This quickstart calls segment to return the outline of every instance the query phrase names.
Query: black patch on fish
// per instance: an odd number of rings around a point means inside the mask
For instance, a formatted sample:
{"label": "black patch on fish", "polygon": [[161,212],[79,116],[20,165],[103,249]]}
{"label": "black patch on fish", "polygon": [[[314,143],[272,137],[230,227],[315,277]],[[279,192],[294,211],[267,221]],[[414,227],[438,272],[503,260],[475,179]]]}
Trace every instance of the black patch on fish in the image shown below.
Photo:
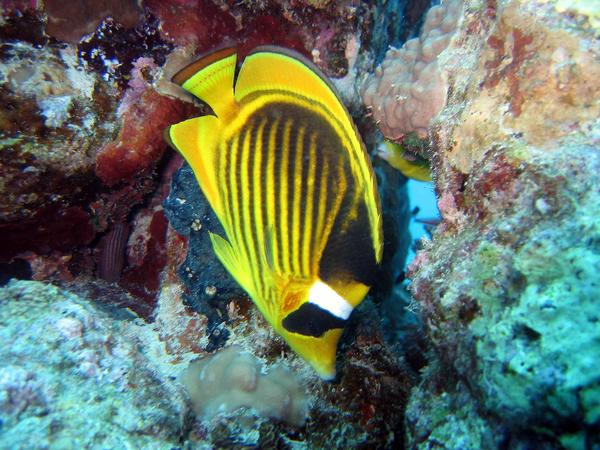
{"label": "black patch on fish", "polygon": [[328,311],[321,308],[317,305],[307,302],[295,311],[286,316],[282,322],[283,327],[288,331],[300,334],[307,336],[318,337],[322,336],[325,332],[331,329],[338,329],[344,327],[346,321],[335,316]]}
{"label": "black patch on fish", "polygon": [[370,231],[370,225],[366,205],[361,202],[358,206],[358,216],[351,221],[346,220],[345,204],[344,203],[336,219],[320,262],[319,273],[320,278],[328,284],[334,284],[333,280],[341,280],[345,281],[352,280],[360,282],[368,286],[373,286],[378,267],[375,257]]}

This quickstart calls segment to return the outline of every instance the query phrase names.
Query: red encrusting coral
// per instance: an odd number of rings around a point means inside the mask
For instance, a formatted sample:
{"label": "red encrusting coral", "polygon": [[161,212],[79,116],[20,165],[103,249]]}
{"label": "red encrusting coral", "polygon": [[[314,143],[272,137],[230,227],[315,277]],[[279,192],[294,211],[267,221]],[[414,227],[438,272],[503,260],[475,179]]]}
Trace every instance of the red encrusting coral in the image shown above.
{"label": "red encrusting coral", "polygon": [[237,45],[240,50],[238,55],[241,59],[251,50],[258,45],[277,44],[306,53],[303,42],[297,30],[294,30],[290,23],[283,18],[280,11],[274,10],[266,13],[243,17],[241,12],[219,7],[214,2],[207,0],[198,0],[182,1],[169,3],[156,0],[148,0],[145,6],[160,19],[162,32],[165,38],[171,40],[176,44],[181,46],[192,45],[200,52],[208,51],[218,45]]}
{"label": "red encrusting coral", "polygon": [[46,33],[59,40],[76,43],[84,36],[94,31],[102,19],[108,17],[128,28],[136,26],[141,18],[142,12],[136,0],[99,1],[93,0],[79,0],[75,1],[55,0],[48,0],[44,2],[47,18]]}
{"label": "red encrusting coral", "polygon": [[211,45],[223,39],[229,31],[236,29],[235,19],[227,12],[223,10],[210,1],[196,0],[185,0],[170,2],[165,2],[161,0],[147,0],[144,5],[161,21],[161,30],[165,38],[172,40],[176,45],[185,46],[191,44],[201,48]]}
{"label": "red encrusting coral", "polygon": [[506,38],[494,35],[489,37],[487,42],[497,53],[496,59],[486,62],[485,67],[488,72],[485,80],[482,85],[487,88],[492,88],[498,85],[501,80],[506,79],[509,85],[510,99],[510,110],[516,118],[522,113],[522,106],[525,99],[524,93],[520,90],[520,80],[524,78],[525,74],[522,67],[527,59],[533,56],[535,50],[527,47],[533,43],[533,37],[524,33],[517,28],[513,28]]}
{"label": "red encrusting coral", "polygon": [[63,208],[53,206],[39,210],[32,218],[16,222],[0,223],[0,235],[10,239],[3,239],[3,243],[0,247],[0,261],[9,261],[20,253],[30,251],[41,254],[48,254],[54,250],[61,251],[70,251],[74,246],[87,245],[94,239],[95,231],[90,214],[78,206]]}
{"label": "red encrusting coral", "polygon": [[146,312],[153,309],[155,305],[163,277],[168,281],[172,282],[177,279],[176,271],[183,260],[187,251],[187,239],[175,232],[169,226],[163,210],[162,203],[169,192],[172,176],[183,162],[182,158],[174,153],[163,170],[161,179],[146,207],[140,210],[130,222],[131,231],[127,253],[127,264],[119,284],[131,294],[142,299],[146,304],[139,310],[144,312],[143,317],[149,318]]}
{"label": "red encrusting coral", "polygon": [[105,184],[112,186],[120,182],[129,181],[137,175],[143,174],[153,169],[162,156],[167,146],[163,138],[163,131],[169,125],[190,116],[193,109],[190,105],[177,100],[159,95],[154,89],[148,87],[139,96],[134,93],[128,93],[120,108],[123,114],[123,125],[118,138],[101,149],[96,159],[96,174]]}
{"label": "red encrusting coral", "polygon": [[166,240],[166,234],[168,223],[162,209],[153,213],[149,218],[150,221],[146,230],[147,235],[145,240],[141,235],[137,236],[136,241],[130,249],[128,253],[129,259],[129,266],[125,271],[121,279],[120,284],[131,293],[149,303],[154,303],[156,295],[160,285],[160,275],[166,263],[167,259],[165,246]]}

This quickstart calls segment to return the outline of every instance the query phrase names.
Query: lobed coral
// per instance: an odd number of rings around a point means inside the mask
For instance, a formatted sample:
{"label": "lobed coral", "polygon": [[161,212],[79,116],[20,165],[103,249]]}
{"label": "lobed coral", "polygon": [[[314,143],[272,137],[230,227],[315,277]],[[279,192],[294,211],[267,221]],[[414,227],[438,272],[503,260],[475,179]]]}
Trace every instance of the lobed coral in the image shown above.
{"label": "lobed coral", "polygon": [[366,79],[361,89],[362,99],[385,137],[391,140],[399,140],[406,134],[415,133],[422,138],[426,137],[430,120],[439,113],[446,101],[447,81],[436,59],[447,47],[456,31],[461,14],[462,0],[450,0],[431,8],[427,13],[419,38],[410,39],[399,49],[392,48],[387,51],[385,59],[372,76]]}
{"label": "lobed coral", "polygon": [[258,360],[250,354],[243,352],[238,346],[231,346],[213,355],[191,363],[180,379],[189,393],[195,413],[205,421],[218,420],[220,415],[231,413],[244,407],[256,412],[259,416],[275,418],[296,426],[302,426],[306,420],[308,404],[306,394],[302,385],[294,375],[282,367],[273,367],[267,373],[263,374]]}

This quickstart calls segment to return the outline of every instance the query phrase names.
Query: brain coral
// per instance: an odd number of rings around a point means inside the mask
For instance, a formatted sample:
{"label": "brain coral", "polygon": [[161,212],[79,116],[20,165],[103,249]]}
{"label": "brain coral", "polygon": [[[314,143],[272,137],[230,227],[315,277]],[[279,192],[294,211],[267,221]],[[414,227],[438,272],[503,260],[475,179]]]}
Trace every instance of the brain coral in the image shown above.
{"label": "brain coral", "polygon": [[445,104],[447,85],[438,65],[437,57],[448,45],[456,29],[461,10],[462,2],[458,0],[451,0],[431,8],[427,13],[420,37],[407,41],[401,49],[389,48],[383,63],[376,70],[375,75],[368,78],[362,86],[361,93],[364,102],[372,111],[373,116],[384,135],[389,139],[396,140],[409,133],[415,132],[421,137],[426,137],[430,120],[440,111]]}

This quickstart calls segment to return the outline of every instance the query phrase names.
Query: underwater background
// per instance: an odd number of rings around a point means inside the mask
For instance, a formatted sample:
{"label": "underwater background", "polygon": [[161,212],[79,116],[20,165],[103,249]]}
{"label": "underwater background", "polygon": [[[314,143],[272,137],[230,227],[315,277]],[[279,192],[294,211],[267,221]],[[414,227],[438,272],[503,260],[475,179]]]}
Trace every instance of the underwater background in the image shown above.
{"label": "underwater background", "polygon": [[[241,449],[600,449],[600,2],[592,0],[372,0],[176,0],[70,1],[0,0],[0,449]],[[337,349],[337,379],[325,382],[284,342],[215,256],[209,233],[223,232],[191,169],[162,137],[166,127],[210,111],[170,80],[183,67],[212,49],[237,46],[239,62],[259,45],[275,45],[294,50],[314,63],[331,81],[354,120],[373,165],[381,206],[384,242],[382,264],[370,292],[349,317]]]}

